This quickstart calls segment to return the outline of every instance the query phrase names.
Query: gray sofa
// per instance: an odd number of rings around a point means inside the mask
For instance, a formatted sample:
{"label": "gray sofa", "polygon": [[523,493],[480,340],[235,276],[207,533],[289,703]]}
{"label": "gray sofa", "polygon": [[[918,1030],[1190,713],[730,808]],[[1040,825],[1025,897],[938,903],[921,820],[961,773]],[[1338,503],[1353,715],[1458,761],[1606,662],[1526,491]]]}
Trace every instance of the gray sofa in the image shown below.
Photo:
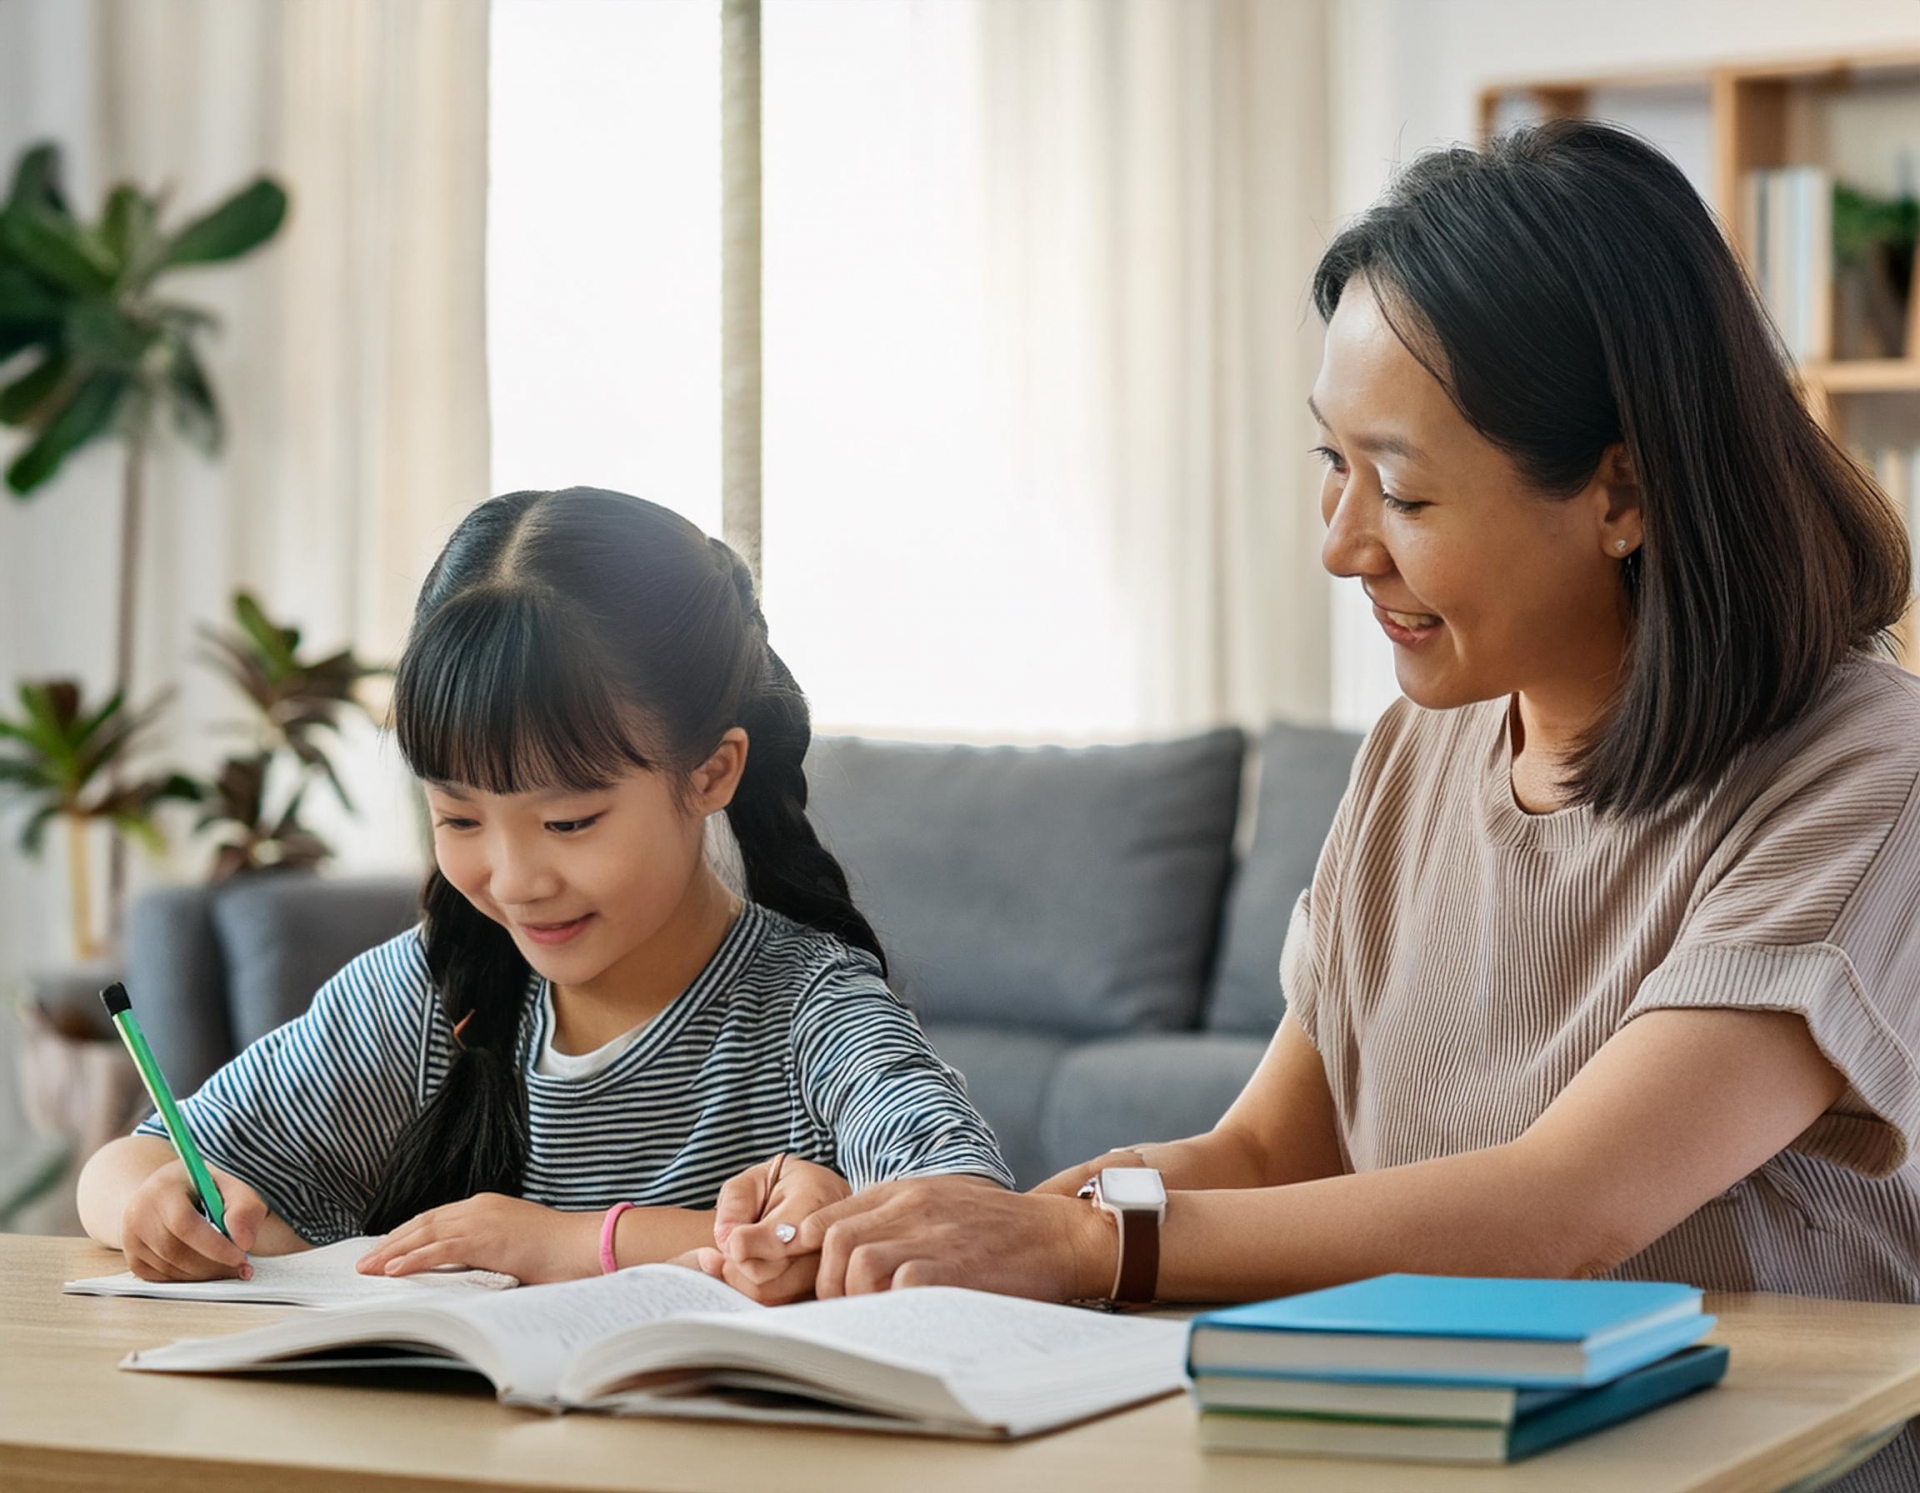
{"label": "gray sofa", "polygon": [[[1171,742],[1079,749],[946,747],[822,737],[807,760],[815,819],[889,951],[894,986],[916,1011],[938,1050],[963,1073],[1023,1186],[1110,1146],[1193,1133],[1214,1121],[1248,1078],[1285,1006],[1276,969],[1290,909],[1310,877],[1360,738],[1354,734],[1276,724],[1252,744],[1234,729]],[[409,879],[329,879],[291,875],[150,892],[131,911],[126,958],[149,1038],[178,1089],[189,1092],[238,1048],[302,1010],[319,984],[356,953],[412,924],[417,886]]]}

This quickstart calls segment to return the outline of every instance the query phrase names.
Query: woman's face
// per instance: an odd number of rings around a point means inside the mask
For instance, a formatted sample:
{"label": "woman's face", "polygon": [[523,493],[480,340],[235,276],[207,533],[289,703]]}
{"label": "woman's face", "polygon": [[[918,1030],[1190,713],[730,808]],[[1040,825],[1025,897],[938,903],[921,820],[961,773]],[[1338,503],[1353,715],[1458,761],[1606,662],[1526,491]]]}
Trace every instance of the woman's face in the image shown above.
{"label": "woman's face", "polygon": [[1393,645],[1397,680],[1407,697],[1427,708],[1447,708],[1518,692],[1575,714],[1598,709],[1611,694],[1627,637],[1620,561],[1640,545],[1638,494],[1619,448],[1611,448],[1587,489],[1569,499],[1544,498],[1529,486],[1509,456],[1476,431],[1388,325],[1364,276],[1347,283],[1327,330],[1323,360],[1311,401],[1327,466],[1322,492],[1323,564],[1336,576],[1358,578],[1373,602],[1375,618]]}
{"label": "woman's face", "polygon": [[705,818],[729,802],[744,764],[744,733],[734,731],[714,758],[683,783],[663,772],[634,768],[603,790],[584,793],[556,790],[498,795],[455,784],[426,783],[437,864],[449,882],[481,912],[506,928],[532,969],[561,987],[585,988],[646,946],[680,910],[703,863]]}

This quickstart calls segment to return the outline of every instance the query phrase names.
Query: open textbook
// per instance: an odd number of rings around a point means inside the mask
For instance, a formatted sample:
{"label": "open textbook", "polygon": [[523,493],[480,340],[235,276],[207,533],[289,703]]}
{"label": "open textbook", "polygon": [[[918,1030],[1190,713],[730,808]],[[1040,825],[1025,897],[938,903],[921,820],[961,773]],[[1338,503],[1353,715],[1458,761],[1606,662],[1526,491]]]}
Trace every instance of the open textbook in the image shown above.
{"label": "open textbook", "polygon": [[513,1276],[482,1270],[431,1271],[400,1277],[361,1275],[354,1264],[380,1241],[370,1237],[346,1239],[317,1249],[279,1256],[253,1256],[253,1278],[174,1282],[146,1281],[130,1272],[66,1282],[63,1288],[67,1293],[323,1307],[415,1298],[423,1288],[505,1289],[519,1284]]}
{"label": "open textbook", "polygon": [[955,1288],[933,1287],[769,1308],[702,1274],[675,1266],[642,1266],[601,1277],[503,1291],[434,1291],[301,1315],[232,1336],[186,1340],[129,1355],[121,1367],[167,1372],[222,1372],[428,1364],[477,1370],[511,1403],[556,1410],[585,1409],[624,1414],[801,1422],[997,1439],[1029,1435],[1173,1392],[1183,1384],[1184,1323],[1119,1317]]}

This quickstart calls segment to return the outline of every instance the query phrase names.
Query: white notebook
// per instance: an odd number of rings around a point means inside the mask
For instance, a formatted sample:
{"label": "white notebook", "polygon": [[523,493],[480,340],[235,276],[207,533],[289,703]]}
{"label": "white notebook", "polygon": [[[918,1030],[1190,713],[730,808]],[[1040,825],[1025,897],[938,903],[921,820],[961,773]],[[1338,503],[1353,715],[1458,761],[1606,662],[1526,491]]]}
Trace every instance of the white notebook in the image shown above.
{"label": "white notebook", "polygon": [[152,1282],[129,1273],[65,1282],[66,1293],[322,1307],[415,1298],[423,1289],[499,1290],[519,1285],[514,1276],[482,1270],[431,1271],[403,1277],[365,1276],[354,1270],[355,1262],[378,1242],[374,1237],[350,1238],[316,1249],[287,1255],[253,1257],[253,1278],[184,1282]]}
{"label": "white notebook", "polygon": [[992,1439],[1029,1435],[1175,1392],[1183,1384],[1184,1323],[1120,1317],[955,1288],[926,1288],[768,1308],[698,1272],[663,1265],[504,1292],[436,1290],[301,1315],[229,1337],[190,1339],[128,1356],[122,1367],[147,1371],[218,1372],[361,1367],[385,1362],[471,1368],[489,1378],[504,1401],[552,1410],[587,1409],[623,1414],[820,1423]]}

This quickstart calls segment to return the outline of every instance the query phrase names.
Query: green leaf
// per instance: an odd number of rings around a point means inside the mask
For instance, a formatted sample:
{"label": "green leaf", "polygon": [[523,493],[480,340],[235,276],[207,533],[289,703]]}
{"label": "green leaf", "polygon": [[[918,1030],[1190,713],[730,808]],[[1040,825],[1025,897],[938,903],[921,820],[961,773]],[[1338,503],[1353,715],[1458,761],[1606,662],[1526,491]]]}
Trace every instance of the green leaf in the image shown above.
{"label": "green leaf", "polygon": [[29,855],[37,855],[42,847],[46,827],[61,811],[57,806],[49,805],[38,810],[27,820],[19,841],[22,850]]}
{"label": "green leaf", "polygon": [[66,330],[69,343],[78,356],[109,370],[130,374],[139,372],[150,348],[158,336],[156,329],[127,314],[116,302],[104,298],[80,300],[70,310],[66,319]]}
{"label": "green leaf", "polygon": [[287,212],[287,198],[283,189],[270,178],[262,177],[177,234],[160,254],[154,269],[190,264],[226,261],[249,252],[277,232]]}
{"label": "green leaf", "polygon": [[242,628],[267,658],[284,670],[296,667],[293,651],[298,643],[298,631],[282,629],[268,619],[255,598],[246,591],[235,592],[233,603],[234,613]]}
{"label": "green leaf", "polygon": [[46,423],[37,439],[11,463],[6,472],[7,483],[16,493],[25,494],[51,478],[68,455],[106,432],[111,426],[130,381],[123,375],[105,372],[93,374],[81,384],[69,402]]}
{"label": "green leaf", "polygon": [[103,243],[116,258],[121,276],[151,249],[157,209],[154,200],[129,183],[113,188],[104,211],[100,232]]}
{"label": "green leaf", "polygon": [[0,325],[28,324],[38,326],[57,325],[66,310],[67,299],[18,265],[0,262]]}
{"label": "green leaf", "polygon": [[28,270],[58,286],[83,295],[101,295],[111,287],[116,267],[103,244],[80,224],[44,209],[10,207],[0,218],[0,240],[10,246]]}
{"label": "green leaf", "polygon": [[16,166],[8,202],[9,207],[36,207],[64,213],[67,207],[59,188],[60,162],[59,146],[52,142],[41,142],[23,153]]}
{"label": "green leaf", "polygon": [[223,442],[223,425],[212,387],[196,354],[184,336],[168,333],[168,342],[172,355],[172,368],[164,386],[176,432],[194,449],[207,456],[217,454]]}
{"label": "green leaf", "polygon": [[50,353],[24,375],[0,391],[0,424],[17,425],[29,423],[34,412],[60,385],[70,366],[68,358],[61,352],[55,351]]}

